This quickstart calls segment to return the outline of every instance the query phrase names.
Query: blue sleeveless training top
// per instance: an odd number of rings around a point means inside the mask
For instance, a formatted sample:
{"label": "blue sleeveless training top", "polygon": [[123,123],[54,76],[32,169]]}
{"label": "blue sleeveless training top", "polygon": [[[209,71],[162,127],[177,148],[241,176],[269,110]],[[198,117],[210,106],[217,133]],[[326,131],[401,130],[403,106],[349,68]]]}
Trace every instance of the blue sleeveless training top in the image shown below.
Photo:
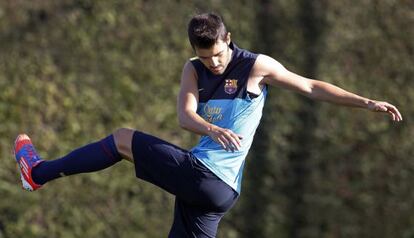
{"label": "blue sleeveless training top", "polygon": [[220,75],[215,75],[208,70],[198,58],[191,60],[191,61],[196,70],[198,77],[199,100],[197,113],[207,121],[220,127],[229,129],[236,133],[243,136],[241,150],[233,152],[224,150],[221,145],[212,140],[209,136],[202,136],[198,145],[191,150],[194,156],[198,159],[208,168],[221,179],[240,194],[242,175],[246,156],[251,146],[256,129],[258,126],[262,115],[262,111],[267,92],[266,86],[260,95],[253,95],[247,92],[247,83],[250,72],[258,55],[239,48],[231,42],[230,46],[233,50],[232,54],[232,58],[224,73]]}

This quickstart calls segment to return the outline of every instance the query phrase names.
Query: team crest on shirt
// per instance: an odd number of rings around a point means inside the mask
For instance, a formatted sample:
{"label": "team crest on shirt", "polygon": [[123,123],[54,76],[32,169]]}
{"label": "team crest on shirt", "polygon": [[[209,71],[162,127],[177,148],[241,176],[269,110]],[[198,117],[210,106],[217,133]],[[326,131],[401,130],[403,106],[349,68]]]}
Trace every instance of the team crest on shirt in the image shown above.
{"label": "team crest on shirt", "polygon": [[234,94],[237,90],[237,79],[227,79],[225,80],[224,91],[228,94]]}

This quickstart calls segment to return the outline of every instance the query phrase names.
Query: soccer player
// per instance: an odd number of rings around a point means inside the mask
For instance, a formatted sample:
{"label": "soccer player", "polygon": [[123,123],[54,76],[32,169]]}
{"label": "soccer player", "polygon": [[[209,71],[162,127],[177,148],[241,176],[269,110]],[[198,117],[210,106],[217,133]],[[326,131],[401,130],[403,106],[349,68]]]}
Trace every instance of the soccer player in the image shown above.
{"label": "soccer player", "polygon": [[160,139],[139,131],[125,128],[119,129],[107,137],[96,142],[82,147],[57,160],[42,160],[36,152],[29,137],[23,134],[18,136],[15,142],[15,158],[20,167],[21,179],[25,189],[33,191],[50,181],[64,176],[104,169],[124,159],[133,163],[137,177],[162,188],[175,196],[175,207],[173,224],[169,234],[169,238],[198,237],[196,238],[215,237],[220,219],[235,203],[239,196],[245,159],[260,121],[268,86],[276,86],[286,88],[316,100],[325,101],[341,105],[364,108],[376,112],[381,112],[389,115],[393,121],[401,121],[402,117],[397,108],[391,104],[362,97],[325,82],[306,78],[289,71],[276,60],[266,55],[253,53],[237,47],[231,40],[231,36],[220,17],[214,13],[195,15],[188,24],[188,35],[190,43],[197,57],[186,62],[183,68],[180,92],[178,98],[178,116],[181,127],[202,136],[199,142],[190,152]]}

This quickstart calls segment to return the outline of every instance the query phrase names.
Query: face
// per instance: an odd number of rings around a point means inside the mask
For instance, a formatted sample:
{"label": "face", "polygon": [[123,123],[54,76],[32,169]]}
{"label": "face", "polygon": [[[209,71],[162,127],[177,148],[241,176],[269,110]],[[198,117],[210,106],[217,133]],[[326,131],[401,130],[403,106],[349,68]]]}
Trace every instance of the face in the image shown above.
{"label": "face", "polygon": [[195,48],[195,52],[203,64],[215,75],[219,75],[223,73],[227,67],[231,59],[232,51],[229,46],[230,40],[225,41],[219,40],[211,48],[207,49]]}

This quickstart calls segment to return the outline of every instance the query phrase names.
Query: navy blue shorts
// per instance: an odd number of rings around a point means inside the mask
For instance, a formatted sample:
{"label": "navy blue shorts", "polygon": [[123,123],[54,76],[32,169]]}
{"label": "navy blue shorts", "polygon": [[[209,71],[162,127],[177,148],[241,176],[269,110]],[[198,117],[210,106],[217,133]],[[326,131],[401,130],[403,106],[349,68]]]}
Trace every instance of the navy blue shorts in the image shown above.
{"label": "navy blue shorts", "polygon": [[200,238],[215,237],[217,232],[218,224],[223,215],[234,205],[238,197],[238,193],[216,176],[188,151],[178,147],[158,138],[141,132],[136,131],[133,136],[132,145],[132,150],[134,158],[136,175],[139,178],[156,185],[176,196],[175,204],[174,221],[168,237],[171,238],[184,238],[189,237]]}

